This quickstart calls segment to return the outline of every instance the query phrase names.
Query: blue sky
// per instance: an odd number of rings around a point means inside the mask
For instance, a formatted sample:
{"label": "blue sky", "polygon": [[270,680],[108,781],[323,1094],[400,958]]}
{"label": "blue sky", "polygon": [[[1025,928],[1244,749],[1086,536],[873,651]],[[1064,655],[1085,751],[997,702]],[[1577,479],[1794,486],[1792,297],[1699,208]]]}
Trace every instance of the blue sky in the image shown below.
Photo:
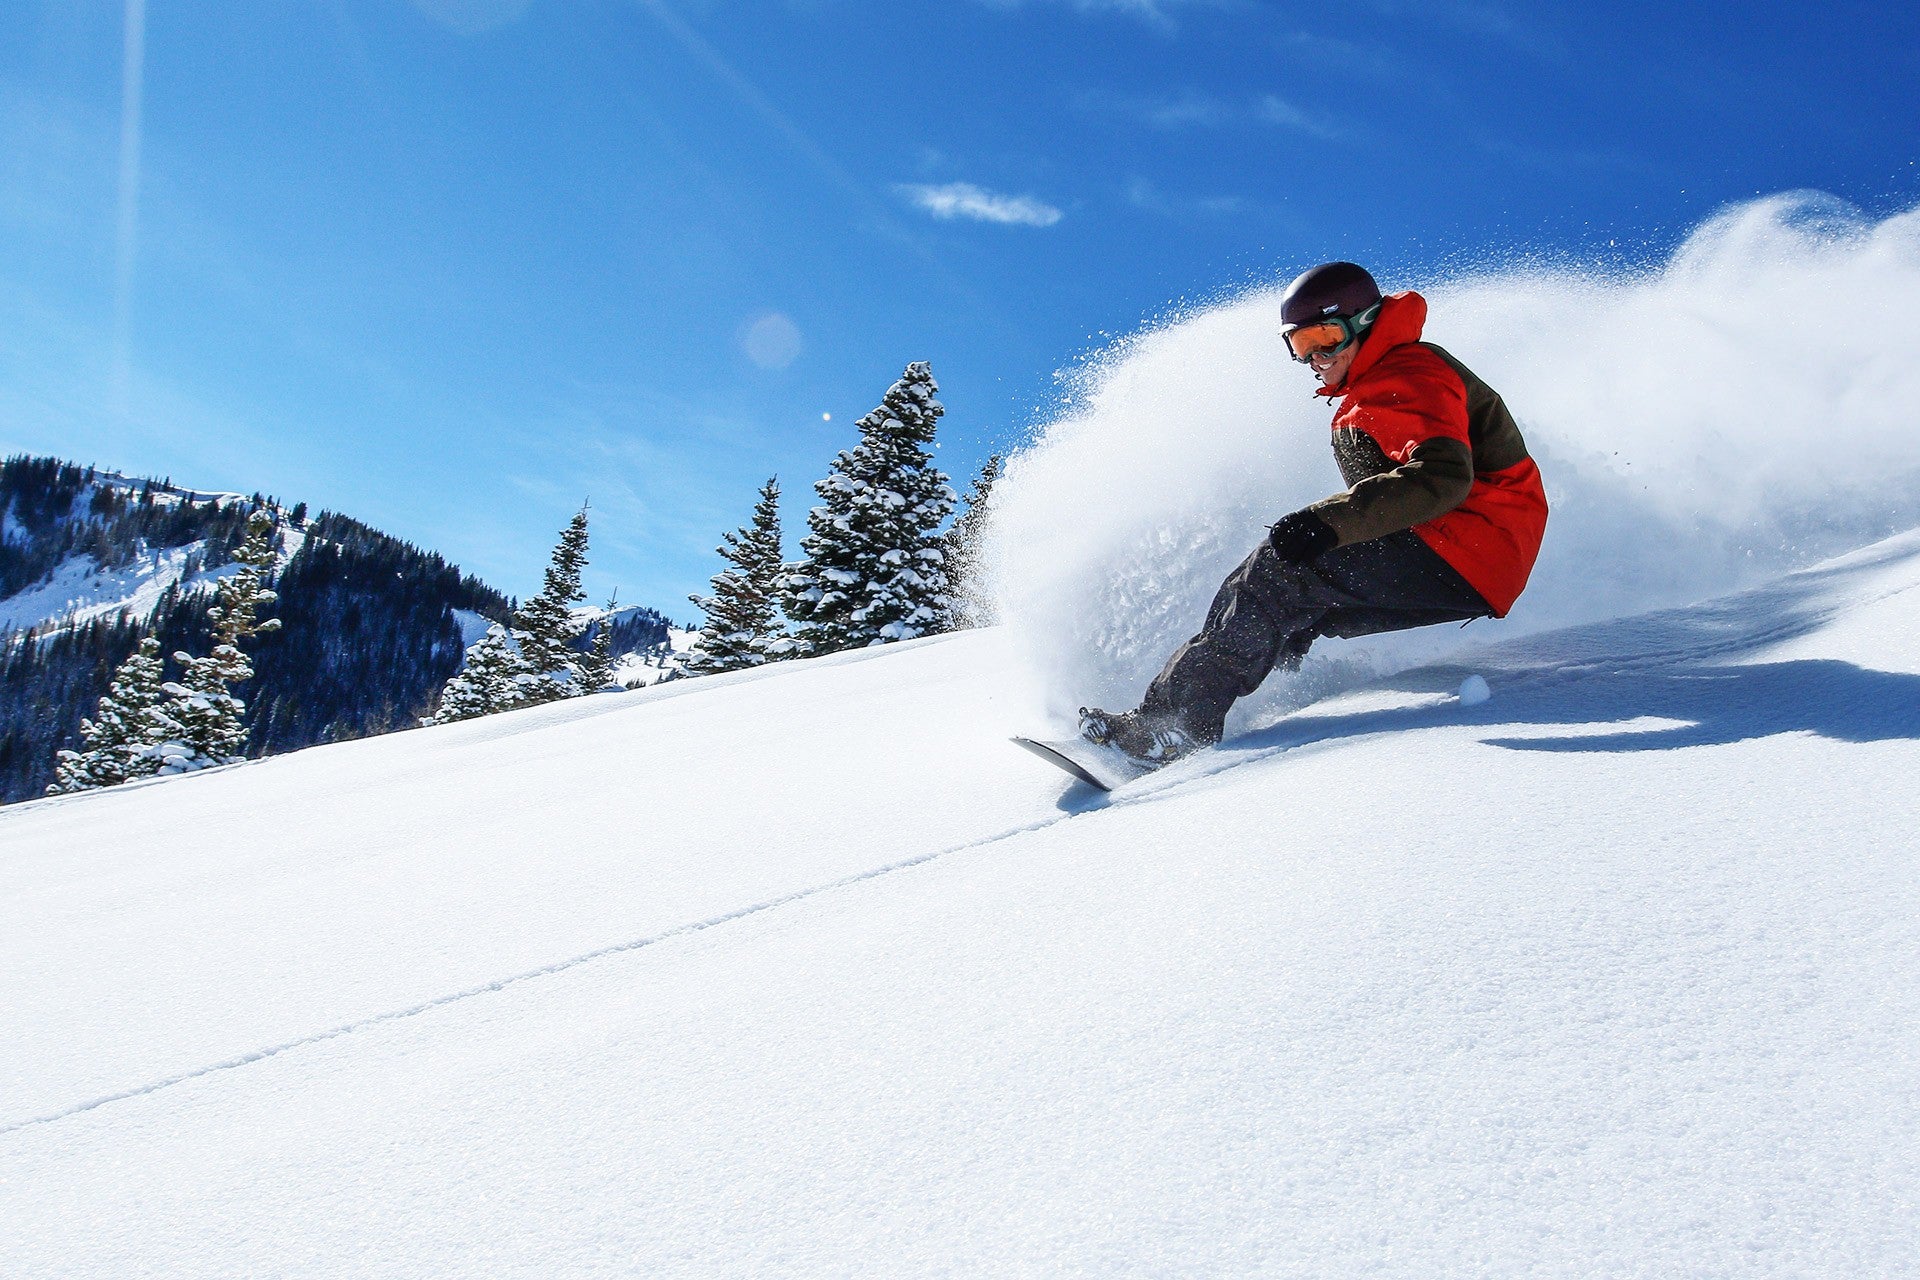
{"label": "blue sky", "polygon": [[[908,360],[931,360],[948,408],[941,458],[960,488],[988,451],[1015,443],[1053,401],[1056,373],[1104,341],[1176,308],[1339,256],[1372,264],[1385,281],[1544,251],[1605,265],[1644,262],[1727,201],[1812,187],[1882,212],[1920,200],[1920,23],[1908,5],[1356,3],[1313,7],[1242,0],[765,0],[15,0],[0,9],[0,450],[51,453],[213,488],[258,489],[344,511],[441,552],[512,594],[531,594],[555,534],[583,497],[595,508],[592,590],[691,617],[684,598],[717,569],[717,535],[744,520],[766,475],[782,477],[790,542],[828,462]],[[125,100],[129,14],[140,15],[136,111]]]}

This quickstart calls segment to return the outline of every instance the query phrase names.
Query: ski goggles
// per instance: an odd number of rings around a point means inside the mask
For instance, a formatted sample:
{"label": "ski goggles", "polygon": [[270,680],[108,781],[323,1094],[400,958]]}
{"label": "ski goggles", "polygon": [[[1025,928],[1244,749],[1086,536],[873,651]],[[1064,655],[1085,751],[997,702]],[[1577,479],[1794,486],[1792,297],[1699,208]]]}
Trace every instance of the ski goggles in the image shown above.
{"label": "ski goggles", "polygon": [[1301,325],[1283,332],[1282,336],[1294,361],[1305,363],[1311,361],[1315,356],[1334,356],[1357,341],[1377,318],[1381,304],[1376,303],[1354,317],[1334,317]]}

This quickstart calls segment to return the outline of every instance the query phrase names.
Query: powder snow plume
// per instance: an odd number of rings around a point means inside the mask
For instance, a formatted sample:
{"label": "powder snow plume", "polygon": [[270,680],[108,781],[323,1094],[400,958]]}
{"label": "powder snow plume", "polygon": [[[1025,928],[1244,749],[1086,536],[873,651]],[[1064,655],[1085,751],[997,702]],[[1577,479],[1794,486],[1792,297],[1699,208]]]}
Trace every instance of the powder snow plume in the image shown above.
{"label": "powder snow plume", "polygon": [[[1920,208],[1877,221],[1828,196],[1794,192],[1730,208],[1699,227],[1662,265],[1613,271],[1518,264],[1436,279],[1382,279],[1383,289],[1418,288],[1432,304],[1426,337],[1449,348],[1504,395],[1542,469],[1553,512],[1529,590],[1508,619],[1358,641],[1321,641],[1300,681],[1272,681],[1240,714],[1287,705],[1360,672],[1431,659],[1458,645],[1701,599],[1920,523]],[[1078,703],[1131,706],[1171,648],[1194,631],[1219,580],[1255,545],[1270,520],[1341,488],[1327,441],[1328,408],[1278,342],[1280,287],[1267,287],[1120,341],[1088,362],[1069,383],[1057,417],[1011,458],[997,491],[984,561],[997,614],[1023,644],[1049,716],[1064,719]]]}

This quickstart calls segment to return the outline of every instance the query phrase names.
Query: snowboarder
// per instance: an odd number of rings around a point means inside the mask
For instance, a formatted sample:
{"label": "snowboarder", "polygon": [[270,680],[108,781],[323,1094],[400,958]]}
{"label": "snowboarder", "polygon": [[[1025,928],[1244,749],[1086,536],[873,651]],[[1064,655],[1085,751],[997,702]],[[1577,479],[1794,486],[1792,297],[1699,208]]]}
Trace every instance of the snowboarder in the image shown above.
{"label": "snowboarder", "polygon": [[1139,764],[1154,767],[1220,740],[1228,709],[1276,668],[1296,670],[1315,638],[1349,638],[1449,621],[1505,616],[1527,583],[1548,515],[1540,475],[1502,398],[1448,352],[1421,339],[1428,304],[1412,290],[1383,297],[1370,273],[1351,262],[1331,262],[1310,269],[1292,282],[1282,300],[1283,338],[1294,361],[1309,365],[1321,384],[1315,393],[1336,400],[1331,444],[1347,490],[1284,517],[1220,588],[1197,635],[1175,650],[1135,711],[1081,710],[1081,736],[1093,744],[1115,747]]}

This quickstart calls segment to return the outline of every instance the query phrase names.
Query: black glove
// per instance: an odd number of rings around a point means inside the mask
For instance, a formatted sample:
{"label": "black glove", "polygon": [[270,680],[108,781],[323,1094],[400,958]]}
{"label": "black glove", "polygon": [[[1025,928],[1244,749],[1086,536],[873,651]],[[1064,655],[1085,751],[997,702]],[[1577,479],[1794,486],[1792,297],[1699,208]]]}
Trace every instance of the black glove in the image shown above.
{"label": "black glove", "polygon": [[1338,536],[1331,527],[1309,510],[1300,510],[1285,516],[1270,527],[1269,544],[1281,559],[1293,564],[1306,565],[1338,545]]}

